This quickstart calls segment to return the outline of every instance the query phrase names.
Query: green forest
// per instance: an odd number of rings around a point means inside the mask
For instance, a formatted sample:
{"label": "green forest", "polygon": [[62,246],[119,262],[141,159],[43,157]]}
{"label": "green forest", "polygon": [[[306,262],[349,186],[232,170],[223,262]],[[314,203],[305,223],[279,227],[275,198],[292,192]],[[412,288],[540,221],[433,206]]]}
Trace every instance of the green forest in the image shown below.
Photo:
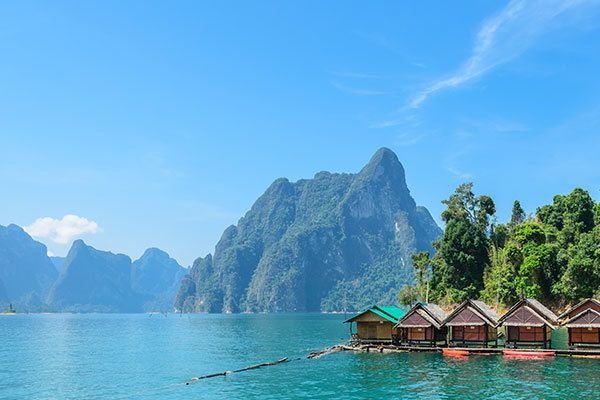
{"label": "green forest", "polygon": [[417,301],[428,301],[446,305],[456,304],[468,298],[480,299],[499,308],[506,308],[523,296],[534,298],[554,307],[560,307],[587,297],[600,297],[600,203],[595,203],[587,191],[577,188],[567,195],[555,195],[552,203],[538,208],[534,213],[527,215],[518,201],[514,201],[510,220],[504,223],[497,223],[495,203],[490,196],[474,194],[472,182],[459,186],[450,197],[442,202],[446,207],[441,216],[446,226],[442,238],[434,243],[435,255],[424,252],[413,255],[413,265],[416,279],[414,285],[403,288],[399,295],[400,304],[411,304]]}

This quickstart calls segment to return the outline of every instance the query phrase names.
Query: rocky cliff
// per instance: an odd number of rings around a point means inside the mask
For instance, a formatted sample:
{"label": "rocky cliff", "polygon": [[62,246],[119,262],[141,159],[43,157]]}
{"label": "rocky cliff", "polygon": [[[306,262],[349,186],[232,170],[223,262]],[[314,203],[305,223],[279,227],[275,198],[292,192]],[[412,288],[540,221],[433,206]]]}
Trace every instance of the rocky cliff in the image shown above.
{"label": "rocky cliff", "polygon": [[413,279],[410,257],[415,251],[432,250],[430,243],[441,235],[441,231],[425,208],[417,206],[406,185],[404,168],[391,150],[383,148],[376,152],[367,165],[357,174],[319,173],[313,177],[293,183],[284,178],[277,179],[255,203],[238,224],[225,230],[212,255],[196,260],[189,274],[183,280],[176,299],[176,308],[188,312],[230,312],[329,311],[358,309],[373,303],[394,303],[399,289]]}

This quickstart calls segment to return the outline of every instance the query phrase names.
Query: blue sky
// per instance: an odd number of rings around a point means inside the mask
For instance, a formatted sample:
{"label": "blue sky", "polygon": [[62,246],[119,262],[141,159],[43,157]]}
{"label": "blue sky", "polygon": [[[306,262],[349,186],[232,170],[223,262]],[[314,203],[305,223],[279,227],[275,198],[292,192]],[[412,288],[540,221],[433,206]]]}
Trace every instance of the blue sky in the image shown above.
{"label": "blue sky", "polygon": [[283,176],[294,180],[311,177],[320,170],[351,172],[359,170],[380,146],[394,149],[406,169],[409,188],[418,203],[426,206],[439,221],[443,200],[462,182],[473,181],[477,192],[490,194],[496,201],[499,221],[507,219],[513,200],[520,199],[527,213],[578,186],[588,189],[594,198],[600,198],[600,3],[596,1],[476,1],[457,2],[277,2],[114,1],[90,2],[4,2],[0,7],[0,180],[0,223],[26,226],[57,255],[65,255],[73,239],[80,237],[96,247],[139,257],[146,247],[159,246],[185,265],[211,251],[226,226],[236,222],[274,179]]}

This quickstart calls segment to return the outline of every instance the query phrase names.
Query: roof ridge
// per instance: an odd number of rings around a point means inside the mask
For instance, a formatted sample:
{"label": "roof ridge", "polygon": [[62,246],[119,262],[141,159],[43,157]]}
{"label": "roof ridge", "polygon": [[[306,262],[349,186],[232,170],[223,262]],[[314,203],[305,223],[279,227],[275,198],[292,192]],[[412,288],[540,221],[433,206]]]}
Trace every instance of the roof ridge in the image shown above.
{"label": "roof ridge", "polygon": [[596,298],[589,297],[591,298],[586,298],[582,300],[573,306],[572,306],[558,316],[559,319],[563,319],[565,317],[574,310],[589,301],[590,301],[594,303],[599,306],[600,306],[600,301],[595,299]]}
{"label": "roof ridge", "polygon": [[498,321],[498,326],[504,323],[506,319],[522,306],[523,304],[534,312],[546,322],[550,327],[554,329],[557,322],[558,318],[554,313],[538,301],[534,299],[522,298],[510,308],[507,312],[502,315]]}
{"label": "roof ridge", "polygon": [[565,325],[568,324],[584,315],[586,313],[591,312],[599,316],[600,318],[600,312],[591,308],[587,308],[571,318],[567,321],[566,320]]}

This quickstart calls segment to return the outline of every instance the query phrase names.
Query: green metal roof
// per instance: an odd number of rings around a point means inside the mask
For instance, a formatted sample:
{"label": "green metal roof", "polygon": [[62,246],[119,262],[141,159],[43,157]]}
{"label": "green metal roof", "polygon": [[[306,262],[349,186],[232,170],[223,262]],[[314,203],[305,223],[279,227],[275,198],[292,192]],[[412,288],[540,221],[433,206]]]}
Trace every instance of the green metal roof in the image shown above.
{"label": "green metal roof", "polygon": [[393,323],[397,323],[399,319],[405,315],[405,311],[397,306],[374,306],[360,313],[345,321],[345,323],[352,322],[357,318],[362,315],[368,312],[372,312],[377,315]]}
{"label": "green metal roof", "polygon": [[396,321],[396,322],[406,314],[406,311],[396,306],[381,306],[377,308],[379,308],[386,313],[390,315],[397,320]]}

